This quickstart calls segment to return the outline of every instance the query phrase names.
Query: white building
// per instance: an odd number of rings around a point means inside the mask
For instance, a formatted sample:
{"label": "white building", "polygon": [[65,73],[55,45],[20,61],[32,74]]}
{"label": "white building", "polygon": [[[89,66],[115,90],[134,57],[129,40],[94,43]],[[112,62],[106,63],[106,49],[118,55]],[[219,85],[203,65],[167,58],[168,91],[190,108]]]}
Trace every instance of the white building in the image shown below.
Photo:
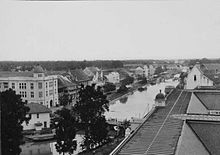
{"label": "white building", "polygon": [[150,76],[153,75],[154,75],[155,71],[155,69],[153,65],[149,65],[149,72]]}
{"label": "white building", "polygon": [[40,65],[34,67],[33,71],[27,72],[0,72],[0,91],[5,91],[5,90],[10,88],[16,91],[16,94],[20,94],[23,100],[23,101],[27,101],[28,103],[35,102],[33,103],[37,103],[50,107],[54,106],[59,103],[58,102],[58,88],[57,75],[46,75],[45,71],[44,71]]}
{"label": "white building", "polygon": [[149,77],[150,75],[150,71],[147,65],[144,65],[143,69],[144,67],[144,73],[145,77]]}
{"label": "white building", "polygon": [[51,110],[45,106],[42,105],[37,103],[30,103],[26,105],[26,106],[30,108],[29,113],[28,111],[28,116],[32,119],[30,119],[28,124],[27,125],[24,121],[22,125],[23,126],[23,130],[32,130],[30,129],[41,130],[43,128],[49,128],[50,126],[50,116]]}
{"label": "white building", "polygon": [[145,72],[144,74],[144,69],[143,68],[139,66],[139,68],[138,66],[135,70],[135,75],[140,76],[144,76]]}
{"label": "white building", "polygon": [[200,64],[196,64],[188,74],[186,81],[185,89],[193,89],[199,86],[213,86],[214,84],[214,83],[208,76],[208,74],[204,74],[204,73],[200,68]]}
{"label": "white building", "polygon": [[119,83],[120,81],[120,76],[118,72],[111,72],[107,75],[104,76],[106,77],[108,82],[112,83],[116,84],[114,83]]}

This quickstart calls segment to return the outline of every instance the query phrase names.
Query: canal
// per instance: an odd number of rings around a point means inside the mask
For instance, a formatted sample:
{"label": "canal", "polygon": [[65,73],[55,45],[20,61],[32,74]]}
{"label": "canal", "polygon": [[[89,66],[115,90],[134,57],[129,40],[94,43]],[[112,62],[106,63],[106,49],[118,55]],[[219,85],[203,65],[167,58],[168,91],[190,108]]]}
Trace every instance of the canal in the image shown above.
{"label": "canal", "polygon": [[[157,94],[158,94],[160,89],[163,91],[161,92],[163,92],[166,86],[169,85],[176,86],[178,83],[175,81],[169,80],[165,82],[151,86],[147,86],[147,90],[142,91],[142,92],[138,91],[134,91],[134,92],[129,94],[110,104],[109,110],[110,111],[105,114],[107,119],[113,118],[118,120],[121,121],[125,119],[129,120],[132,118],[130,117],[142,118],[149,111],[150,111],[154,103],[154,99]],[[26,143],[26,144],[22,146],[22,151],[21,155],[59,155],[56,150],[55,146],[55,142],[43,142],[39,143]],[[82,140],[82,136],[77,134],[76,138],[77,142],[83,141]],[[80,151],[80,148],[78,144],[75,154]]]}

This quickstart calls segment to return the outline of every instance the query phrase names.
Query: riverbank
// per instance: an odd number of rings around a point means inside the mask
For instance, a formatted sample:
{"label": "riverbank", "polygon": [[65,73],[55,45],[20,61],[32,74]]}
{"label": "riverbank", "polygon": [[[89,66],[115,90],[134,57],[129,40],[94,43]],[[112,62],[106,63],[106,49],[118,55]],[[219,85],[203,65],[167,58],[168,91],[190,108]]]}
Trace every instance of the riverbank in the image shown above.
{"label": "riverbank", "polygon": [[119,92],[115,92],[109,95],[108,94],[107,100],[108,98],[109,102],[114,102],[120,99],[121,98],[125,97],[129,95],[140,87],[147,85],[145,84],[141,84],[137,82],[138,83],[134,83],[131,88],[130,87],[127,91],[118,93]]}

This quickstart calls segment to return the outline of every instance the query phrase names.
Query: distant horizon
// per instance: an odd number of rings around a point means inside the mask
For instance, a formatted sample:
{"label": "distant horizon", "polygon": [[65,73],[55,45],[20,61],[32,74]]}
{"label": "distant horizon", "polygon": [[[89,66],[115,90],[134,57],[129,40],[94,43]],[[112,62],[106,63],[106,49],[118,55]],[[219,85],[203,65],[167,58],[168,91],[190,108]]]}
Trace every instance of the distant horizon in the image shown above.
{"label": "distant horizon", "polygon": [[90,60],[86,59],[82,60],[0,60],[0,62],[41,62],[50,61],[48,62],[53,61],[80,61],[78,62],[83,61],[147,61],[151,60],[149,61],[157,60],[162,61],[169,60],[167,61],[178,60],[194,60],[198,59],[200,60],[205,59],[212,60],[216,60],[220,59],[220,57],[218,58],[209,58],[203,57],[205,58],[183,58],[171,59],[173,58],[169,59],[165,58],[163,59],[164,58],[158,59],[150,59],[152,58],[146,59],[98,59]]}

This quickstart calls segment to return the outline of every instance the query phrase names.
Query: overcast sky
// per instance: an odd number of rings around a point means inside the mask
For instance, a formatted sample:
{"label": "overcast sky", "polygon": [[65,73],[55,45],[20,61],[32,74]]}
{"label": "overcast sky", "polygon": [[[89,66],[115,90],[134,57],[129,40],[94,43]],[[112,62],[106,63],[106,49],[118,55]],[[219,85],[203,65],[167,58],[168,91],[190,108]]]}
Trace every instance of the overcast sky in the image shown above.
{"label": "overcast sky", "polygon": [[172,59],[179,58],[220,58],[220,0],[174,0],[120,1],[88,1],[40,2],[0,0],[0,60],[78,60],[117,59]]}

